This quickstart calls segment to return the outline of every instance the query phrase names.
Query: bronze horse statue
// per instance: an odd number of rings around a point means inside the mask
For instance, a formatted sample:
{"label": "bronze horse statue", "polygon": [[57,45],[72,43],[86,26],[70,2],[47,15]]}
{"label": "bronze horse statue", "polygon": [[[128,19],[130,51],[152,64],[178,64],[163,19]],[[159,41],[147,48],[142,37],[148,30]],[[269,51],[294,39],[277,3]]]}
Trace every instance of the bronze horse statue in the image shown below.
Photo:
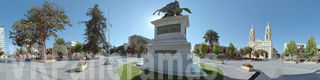
{"label": "bronze horse statue", "polygon": [[161,12],[166,14],[162,17],[165,18],[171,16],[181,16],[182,11],[188,11],[186,12],[191,13],[191,11],[187,8],[180,8],[178,1],[174,1],[176,2],[172,2],[168,4],[164,7],[154,12],[153,15],[154,15],[157,11],[159,16],[160,15],[160,11]]}

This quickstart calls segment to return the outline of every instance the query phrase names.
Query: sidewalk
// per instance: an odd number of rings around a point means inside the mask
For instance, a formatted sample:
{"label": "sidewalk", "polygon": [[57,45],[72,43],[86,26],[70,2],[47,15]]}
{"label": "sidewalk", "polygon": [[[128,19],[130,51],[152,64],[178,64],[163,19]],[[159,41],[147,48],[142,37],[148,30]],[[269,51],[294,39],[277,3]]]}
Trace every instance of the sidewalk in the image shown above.
{"label": "sidewalk", "polygon": [[223,71],[224,75],[224,80],[232,80],[237,79],[237,80],[241,79],[242,80],[246,80],[250,78],[256,71],[249,72],[244,70],[241,70],[240,67],[242,65],[239,65],[239,67],[235,67],[230,65],[227,63],[223,64],[219,64],[214,61],[209,61],[209,64],[211,64],[215,65]]}

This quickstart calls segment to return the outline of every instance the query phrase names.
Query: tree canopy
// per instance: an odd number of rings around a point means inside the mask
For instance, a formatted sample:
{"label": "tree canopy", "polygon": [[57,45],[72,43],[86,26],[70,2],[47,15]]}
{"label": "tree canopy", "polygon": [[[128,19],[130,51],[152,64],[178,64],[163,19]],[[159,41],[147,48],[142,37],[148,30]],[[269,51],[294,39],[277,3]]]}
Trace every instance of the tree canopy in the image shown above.
{"label": "tree canopy", "polygon": [[[19,34],[28,34],[26,33],[19,33],[19,28],[22,28],[28,26],[28,29],[20,29],[24,32],[28,32],[32,33],[32,39],[28,39],[31,40],[35,40],[35,41],[38,46],[39,51],[42,53],[44,53],[43,56],[45,60],[46,40],[50,37],[52,36],[57,37],[57,36],[56,32],[64,30],[66,25],[69,26],[73,26],[70,24],[70,20],[68,17],[65,13],[65,10],[61,7],[55,4],[56,3],[51,3],[46,1],[39,7],[32,7],[29,11],[28,9],[27,14],[25,14],[26,19],[22,19],[22,20],[16,22],[13,27],[14,32],[10,32],[11,35],[12,33],[12,39],[17,39],[13,41],[22,41],[21,38],[17,37],[14,35]],[[15,43],[19,46],[22,45],[19,43]],[[24,38],[22,38],[22,39],[26,39]]]}
{"label": "tree canopy", "polygon": [[83,44],[78,42],[77,42],[74,48],[74,51],[77,53],[82,53],[83,51]]}
{"label": "tree canopy", "polygon": [[244,47],[246,48],[243,48],[243,52],[246,56],[246,54],[250,54],[250,51],[248,47]]}
{"label": "tree canopy", "polygon": [[65,41],[63,40],[65,39],[60,38],[56,39],[56,44],[59,45],[64,45]]}
{"label": "tree canopy", "polygon": [[145,46],[141,45],[141,47],[140,45],[138,50],[141,54],[142,53],[146,52],[146,50]]}
{"label": "tree canopy", "polygon": [[200,57],[204,57],[204,55],[208,53],[208,47],[205,43],[201,43],[199,47],[199,50],[202,56]]}
{"label": "tree canopy", "polygon": [[305,51],[306,55],[307,58],[311,58],[316,56],[317,54],[317,45],[314,40],[315,40],[313,36],[311,36],[308,41],[306,45]]}
{"label": "tree canopy", "polygon": [[22,48],[22,46],[24,46],[28,48],[28,52],[31,53],[31,48],[36,44],[38,36],[36,36],[35,31],[35,24],[34,24],[31,22],[23,19],[19,21],[17,21],[15,22],[12,27],[12,29],[14,30],[10,31],[9,30],[10,36],[9,38],[13,40],[12,41],[13,44],[18,46]]}
{"label": "tree canopy", "polygon": [[0,48],[0,59],[3,54],[4,56],[4,51],[3,53],[2,48]]}
{"label": "tree canopy", "polygon": [[229,43],[229,47],[227,49],[227,54],[229,57],[233,57],[234,53],[236,49],[232,43]]}
{"label": "tree canopy", "polygon": [[210,47],[214,46],[213,45],[213,42],[218,43],[219,37],[217,32],[212,30],[213,29],[209,30],[208,30],[203,37],[205,40],[205,42],[209,42]]}
{"label": "tree canopy", "polygon": [[214,54],[218,54],[221,53],[221,48],[219,44],[215,43],[213,46],[212,51]]}
{"label": "tree canopy", "polygon": [[288,56],[292,56],[297,52],[296,43],[294,41],[290,41],[287,45],[287,48],[285,50],[285,54],[283,55]]}
{"label": "tree canopy", "polygon": [[105,34],[105,30],[107,25],[106,24],[106,19],[103,14],[103,12],[99,9],[97,3],[93,8],[89,8],[89,9],[86,15],[90,17],[91,19],[88,21],[86,21],[84,22],[86,26],[85,34],[83,35],[87,36],[85,38],[85,46],[84,50],[87,52],[90,52],[95,54],[99,52],[101,49],[102,48],[107,46],[106,43],[107,45]]}

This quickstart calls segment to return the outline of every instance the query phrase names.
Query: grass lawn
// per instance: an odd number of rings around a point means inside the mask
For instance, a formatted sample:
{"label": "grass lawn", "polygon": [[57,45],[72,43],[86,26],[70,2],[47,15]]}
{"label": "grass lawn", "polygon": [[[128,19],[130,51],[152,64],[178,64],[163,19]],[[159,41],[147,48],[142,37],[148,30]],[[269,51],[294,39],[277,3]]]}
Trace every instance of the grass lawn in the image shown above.
{"label": "grass lawn", "polygon": [[143,70],[138,67],[134,66],[137,62],[132,62],[134,63],[125,64],[121,66],[117,69],[117,72],[120,77],[121,80],[173,80],[171,79],[176,80],[223,80],[223,74],[222,70],[213,65],[206,64],[202,63],[199,63],[200,67],[206,72],[207,76],[203,77],[193,77],[179,76],[163,74],[155,72],[154,72],[147,70]]}

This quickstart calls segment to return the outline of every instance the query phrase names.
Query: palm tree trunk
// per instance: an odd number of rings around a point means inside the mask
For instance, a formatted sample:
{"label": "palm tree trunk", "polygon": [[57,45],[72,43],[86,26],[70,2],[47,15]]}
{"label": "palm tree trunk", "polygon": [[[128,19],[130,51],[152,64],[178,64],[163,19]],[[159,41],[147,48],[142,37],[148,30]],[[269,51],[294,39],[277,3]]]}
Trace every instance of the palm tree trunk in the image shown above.
{"label": "palm tree trunk", "polygon": [[213,40],[209,41],[209,46],[210,44],[209,48],[208,53],[212,52],[213,42],[211,41]]}

